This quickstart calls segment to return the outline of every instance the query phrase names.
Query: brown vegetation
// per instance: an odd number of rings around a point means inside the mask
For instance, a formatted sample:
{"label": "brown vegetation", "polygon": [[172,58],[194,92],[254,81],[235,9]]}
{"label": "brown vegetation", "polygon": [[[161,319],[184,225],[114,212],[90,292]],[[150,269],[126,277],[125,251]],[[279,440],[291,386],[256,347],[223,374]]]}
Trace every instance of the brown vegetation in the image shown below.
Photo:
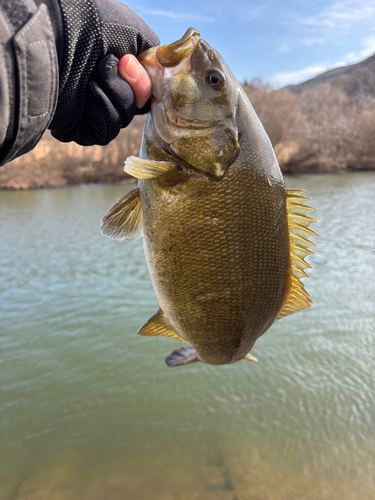
{"label": "brown vegetation", "polygon": [[[244,83],[244,88],[267,132],[273,145],[282,170],[286,173],[335,173],[356,170],[375,169],[375,78],[368,68],[361,68],[355,72],[337,75],[330,83],[325,82],[303,87],[302,91],[292,93],[285,89],[277,90],[259,80]],[[71,184],[95,182],[119,182],[131,179],[123,171],[124,160],[130,155],[138,155],[145,117],[136,117],[130,126],[119,134],[118,138],[107,146],[80,147],[74,143],[62,144],[54,140],[48,132],[33,151],[0,169],[0,189],[23,189],[43,187],[63,186]]]}
{"label": "brown vegetation", "polygon": [[100,146],[82,147],[72,142],[63,144],[55,140],[47,131],[35,149],[27,154],[0,168],[0,189],[29,189],[43,187],[57,187],[81,183],[106,182],[120,182],[134,180],[124,172],[124,161],[129,155],[139,155],[142,133],[145,117],[136,116],[130,126],[120,132],[119,136],[107,146]]}
{"label": "brown vegetation", "polygon": [[[375,169],[375,98],[369,93],[358,93],[358,80],[350,75],[341,75],[338,84],[324,83],[308,88],[298,95],[292,94],[286,89],[276,90],[258,80],[245,84],[245,89],[272,142],[282,170],[287,173],[335,173],[356,170]],[[368,81],[368,87],[372,87]]]}

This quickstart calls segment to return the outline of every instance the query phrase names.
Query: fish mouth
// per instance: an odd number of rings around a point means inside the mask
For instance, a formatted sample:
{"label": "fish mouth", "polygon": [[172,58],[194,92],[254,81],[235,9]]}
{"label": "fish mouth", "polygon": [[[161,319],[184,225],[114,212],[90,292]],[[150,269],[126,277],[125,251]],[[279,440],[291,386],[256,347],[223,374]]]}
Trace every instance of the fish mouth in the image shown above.
{"label": "fish mouth", "polygon": [[199,132],[201,129],[202,133],[206,133],[208,129],[213,129],[216,125],[216,123],[210,123],[194,122],[190,120],[185,119],[181,116],[170,117],[167,111],[165,111],[166,120],[169,126],[173,130],[186,130]]}
{"label": "fish mouth", "polygon": [[165,68],[174,68],[180,65],[185,60],[195,51],[199,44],[200,34],[196,29],[191,27],[185,33],[182,38],[168,45],[162,45],[150,49],[142,53],[138,58],[138,59],[147,71],[154,70],[162,70]]}
{"label": "fish mouth", "polygon": [[[205,122],[193,121],[193,120],[184,118],[181,114],[176,114],[173,110],[169,112],[166,109],[163,102],[160,102],[159,105],[160,113],[159,118],[163,120],[168,127],[173,137],[175,137],[175,141],[179,139],[184,135],[184,131],[189,132],[191,137],[206,134],[209,130],[214,129],[217,124],[216,122]],[[173,115],[172,117],[171,112]]]}

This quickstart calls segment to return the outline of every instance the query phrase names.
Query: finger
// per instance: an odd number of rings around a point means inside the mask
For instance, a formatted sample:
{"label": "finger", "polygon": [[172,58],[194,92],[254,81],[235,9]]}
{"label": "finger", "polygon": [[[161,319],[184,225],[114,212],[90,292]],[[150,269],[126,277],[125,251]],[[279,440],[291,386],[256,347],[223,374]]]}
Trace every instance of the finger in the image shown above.
{"label": "finger", "polygon": [[143,67],[133,55],[127,54],[120,59],[118,69],[120,74],[130,85],[135,95],[137,108],[142,108],[151,97],[151,81],[149,76]]}
{"label": "finger", "polygon": [[[128,126],[132,120],[137,111],[136,104],[135,95],[129,83],[123,79],[118,70],[119,59],[112,54],[108,54],[93,70],[91,81],[95,81],[105,95],[100,96],[98,92],[98,104],[100,103],[104,115],[109,117],[109,111],[108,107],[114,106],[120,114],[121,128]],[[106,117],[107,127],[109,122]]]}

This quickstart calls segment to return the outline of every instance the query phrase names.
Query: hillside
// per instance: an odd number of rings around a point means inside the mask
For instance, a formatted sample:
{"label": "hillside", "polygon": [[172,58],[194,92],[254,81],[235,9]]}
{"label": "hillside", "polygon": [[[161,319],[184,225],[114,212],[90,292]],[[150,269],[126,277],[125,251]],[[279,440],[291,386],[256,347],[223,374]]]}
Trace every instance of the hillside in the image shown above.
{"label": "hillside", "polygon": [[320,74],[315,77],[298,84],[289,85],[283,88],[294,94],[298,95],[307,90],[315,87],[320,84],[327,83],[340,87],[349,95],[354,95],[360,93],[363,95],[370,95],[375,97],[375,54],[366,59],[355,64],[343,66],[332,69]]}

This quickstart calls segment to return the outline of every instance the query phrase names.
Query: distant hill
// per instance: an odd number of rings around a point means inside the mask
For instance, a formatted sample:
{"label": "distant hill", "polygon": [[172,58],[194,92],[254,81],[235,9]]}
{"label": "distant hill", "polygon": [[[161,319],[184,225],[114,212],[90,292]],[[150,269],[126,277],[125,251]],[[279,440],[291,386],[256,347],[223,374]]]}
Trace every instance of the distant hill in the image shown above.
{"label": "distant hill", "polygon": [[366,59],[357,63],[332,69],[320,74],[315,77],[298,84],[289,85],[284,88],[297,95],[322,83],[327,83],[341,87],[349,96],[356,97],[360,94],[362,96],[371,95],[375,97],[375,54]]}

